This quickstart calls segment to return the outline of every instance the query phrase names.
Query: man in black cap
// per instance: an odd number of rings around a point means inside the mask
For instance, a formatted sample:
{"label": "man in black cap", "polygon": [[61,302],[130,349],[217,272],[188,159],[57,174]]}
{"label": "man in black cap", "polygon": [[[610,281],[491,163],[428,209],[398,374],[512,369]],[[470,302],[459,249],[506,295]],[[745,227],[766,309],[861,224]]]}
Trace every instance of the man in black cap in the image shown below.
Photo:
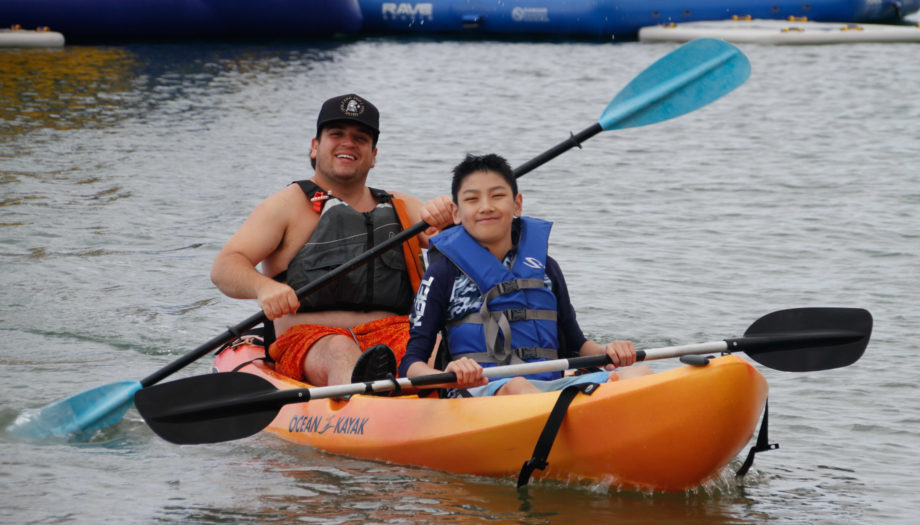
{"label": "man in black cap", "polygon": [[279,339],[269,347],[278,372],[317,385],[324,385],[369,380],[393,370],[394,358],[401,358],[408,338],[408,316],[421,273],[416,252],[392,250],[298,302],[295,290],[422,219],[433,227],[417,238],[421,247],[427,247],[427,237],[452,222],[450,197],[444,195],[425,204],[411,195],[374,189],[366,185],[368,173],[375,163],[379,133],[379,112],[375,106],[358,95],[350,94],[327,99],[320,111],[310,153],[314,177],[290,185],[261,202],[215,258],[210,277],[222,292],[233,298],[255,298],[273,324]]}

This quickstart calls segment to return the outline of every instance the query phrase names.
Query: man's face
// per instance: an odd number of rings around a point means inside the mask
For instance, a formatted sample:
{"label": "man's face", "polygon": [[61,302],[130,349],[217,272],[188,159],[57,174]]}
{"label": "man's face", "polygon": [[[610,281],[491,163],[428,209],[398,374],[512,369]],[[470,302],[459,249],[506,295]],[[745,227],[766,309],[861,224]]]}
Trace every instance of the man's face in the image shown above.
{"label": "man's face", "polygon": [[374,167],[377,150],[373,143],[374,138],[372,130],[360,124],[344,121],[330,123],[324,126],[319,137],[312,140],[311,158],[316,160],[316,172],[333,180],[345,183],[360,179],[363,183],[370,169]]}

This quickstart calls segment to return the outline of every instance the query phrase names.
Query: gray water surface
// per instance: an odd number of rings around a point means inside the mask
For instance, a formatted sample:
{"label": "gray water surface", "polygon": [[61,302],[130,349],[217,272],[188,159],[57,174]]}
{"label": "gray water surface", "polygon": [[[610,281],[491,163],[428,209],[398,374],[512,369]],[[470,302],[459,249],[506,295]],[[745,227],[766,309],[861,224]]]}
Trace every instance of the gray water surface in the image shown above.
{"label": "gray water surface", "polygon": [[[0,521],[7,523],[348,523],[373,522],[662,523],[910,523],[920,505],[920,417],[915,384],[920,270],[920,63],[916,44],[858,44],[802,47],[740,46],[753,65],[747,84],[708,107],[670,122],[602,134],[520,180],[525,213],[555,221],[550,253],[562,263],[583,329],[597,341],[629,337],[641,348],[710,341],[741,335],[755,319],[777,309],[808,306],[861,306],[874,314],[876,331],[863,359],[848,368],[810,373],[784,373],[758,366],[770,383],[770,437],[781,449],[760,455],[741,486],[727,474],[702,488],[679,494],[643,494],[606,486],[538,482],[519,495],[512,479],[479,478],[334,456],[288,444],[268,435],[209,446],[174,446],[154,437],[133,408],[119,424],[86,443],[29,443],[0,432]],[[372,100],[382,112],[379,154],[370,184],[430,198],[449,191],[449,169],[467,153],[499,152],[518,165],[593,123],[616,93],[644,68],[677,46],[669,44],[524,43],[372,39],[337,43],[131,45],[0,52],[0,427],[26,411],[107,382],[140,379],[257,311],[255,303],[224,298],[208,280],[210,264],[220,247],[261,199],[294,180],[309,176],[308,143],[323,99],[354,91]],[[204,358],[172,377],[208,373],[210,359]],[[679,365],[668,359],[651,364],[658,371]],[[671,405],[649,417],[664,417],[682,407]]]}

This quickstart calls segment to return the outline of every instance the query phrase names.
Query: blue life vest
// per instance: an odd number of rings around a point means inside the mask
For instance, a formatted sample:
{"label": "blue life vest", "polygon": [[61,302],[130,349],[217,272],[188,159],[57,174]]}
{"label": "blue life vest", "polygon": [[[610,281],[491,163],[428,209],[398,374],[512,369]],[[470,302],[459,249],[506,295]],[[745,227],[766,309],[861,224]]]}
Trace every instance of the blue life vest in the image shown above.
{"label": "blue life vest", "polygon": [[[461,227],[452,228],[432,238],[430,243],[475,283],[483,298],[482,309],[449,323],[447,329],[448,348],[452,359],[468,357],[486,366],[557,359],[559,343],[557,327],[557,298],[545,282],[548,240],[552,223],[542,220],[522,217],[520,238],[517,247],[517,252],[510,269],[506,267]],[[534,379],[551,380],[561,377],[561,372],[547,372],[525,376]]]}

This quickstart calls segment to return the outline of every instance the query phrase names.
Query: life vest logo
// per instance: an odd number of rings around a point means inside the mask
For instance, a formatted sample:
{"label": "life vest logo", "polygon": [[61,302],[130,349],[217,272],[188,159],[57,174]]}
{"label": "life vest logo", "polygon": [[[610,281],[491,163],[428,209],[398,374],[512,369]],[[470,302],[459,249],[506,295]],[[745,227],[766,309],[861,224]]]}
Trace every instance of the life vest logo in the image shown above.
{"label": "life vest logo", "polygon": [[541,269],[544,267],[540,260],[532,257],[526,257],[522,263],[527,266],[531,268],[537,269]]}
{"label": "life vest logo", "polygon": [[330,431],[335,434],[364,435],[364,426],[370,419],[366,417],[308,416],[293,416],[289,423],[289,432],[324,434]]}
{"label": "life vest logo", "polygon": [[433,11],[433,3],[412,3],[404,2],[400,3],[392,2],[383,2],[381,8],[382,20],[392,20],[403,19],[413,21],[424,19],[434,20]]}

